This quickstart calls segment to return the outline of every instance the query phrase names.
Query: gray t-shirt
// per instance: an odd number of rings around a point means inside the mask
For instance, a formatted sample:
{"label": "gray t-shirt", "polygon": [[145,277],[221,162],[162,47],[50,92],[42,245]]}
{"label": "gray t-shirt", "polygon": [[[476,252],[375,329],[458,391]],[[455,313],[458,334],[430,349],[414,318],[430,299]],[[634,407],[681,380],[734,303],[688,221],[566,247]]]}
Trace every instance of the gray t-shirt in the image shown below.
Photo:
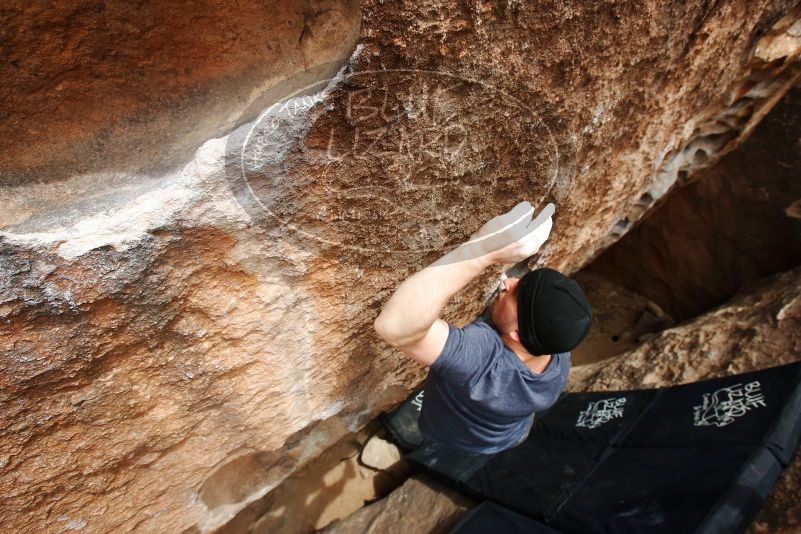
{"label": "gray t-shirt", "polygon": [[532,414],[547,409],[556,401],[566,385],[570,364],[570,353],[556,353],[542,373],[533,373],[501,339],[499,335],[482,317],[462,328],[449,324],[449,334],[443,350],[430,369],[424,388],[422,408],[418,424],[423,437],[467,451],[488,454],[514,447],[529,429],[529,419]]}

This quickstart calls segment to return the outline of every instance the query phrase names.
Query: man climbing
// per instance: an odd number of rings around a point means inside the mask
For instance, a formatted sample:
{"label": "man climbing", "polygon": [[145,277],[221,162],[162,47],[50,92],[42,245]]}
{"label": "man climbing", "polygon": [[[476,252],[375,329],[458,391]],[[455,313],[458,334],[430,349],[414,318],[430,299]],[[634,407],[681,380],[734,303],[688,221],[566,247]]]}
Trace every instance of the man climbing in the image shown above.
{"label": "man climbing", "polygon": [[465,243],[402,282],[375,320],[374,327],[379,336],[414,360],[429,367],[419,427],[425,438],[470,452],[491,454],[516,446],[526,438],[532,426],[534,414],[553,405],[566,384],[570,363],[570,352],[584,337],[590,328],[591,312],[588,301],[576,282],[551,269],[536,269],[521,277],[502,280],[502,287],[483,317],[461,329],[439,318],[442,309],[453,296],[486,268],[494,264],[515,263],[536,253],[549,236],[552,224],[553,205],[549,205],[532,222],[533,208],[528,202],[521,202],[510,211],[487,222]]}

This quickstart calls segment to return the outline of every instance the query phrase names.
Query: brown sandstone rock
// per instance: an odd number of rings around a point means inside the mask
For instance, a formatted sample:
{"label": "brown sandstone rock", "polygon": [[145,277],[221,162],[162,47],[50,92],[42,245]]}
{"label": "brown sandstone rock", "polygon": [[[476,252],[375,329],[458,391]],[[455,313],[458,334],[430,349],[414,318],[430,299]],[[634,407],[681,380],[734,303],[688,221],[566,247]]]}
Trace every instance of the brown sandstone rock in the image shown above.
{"label": "brown sandstone rock", "polygon": [[[699,1],[626,5],[441,2],[366,2],[357,16],[351,3],[227,4],[140,4],[135,13],[122,4],[86,2],[75,8],[8,7],[3,13],[7,54],[3,105],[5,154],[0,161],[0,436],[0,524],[16,532],[207,532],[216,529],[346,432],[357,428],[416,386],[424,371],[378,341],[370,329],[375,315],[396,284],[521,199],[557,202],[554,232],[539,261],[571,272],[620,236],[674,183],[733,148],[798,75],[795,11],[782,20],[792,1],[774,0],[760,6],[741,0],[711,5]],[[458,324],[475,315],[499,268],[480,278],[450,303],[445,317]],[[309,88],[249,125],[265,102],[332,74],[346,58],[335,79]]]}
{"label": "brown sandstone rock", "polygon": [[449,532],[467,511],[475,505],[474,501],[424,476],[417,476],[410,479],[384,499],[370,505],[333,524],[322,531],[326,534],[355,534],[359,533],[404,534],[419,533],[436,534]]}
{"label": "brown sandstone rock", "polygon": [[750,371],[797,361],[801,358],[801,269],[795,269],[759,282],[731,301],[691,321],[664,331],[635,349],[608,360],[571,369],[568,387],[571,390],[603,390],[663,387]]}
{"label": "brown sandstone rock", "polygon": [[369,467],[379,470],[384,470],[389,469],[401,463],[402,455],[398,447],[391,443],[377,436],[373,436],[365,445],[361,452],[360,456],[361,462]]}
{"label": "brown sandstone rock", "polygon": [[[571,351],[571,366],[578,366],[603,360],[631,349],[640,343],[639,338],[657,329],[640,324],[642,317],[656,317],[649,311],[650,301],[638,293],[629,290],[620,283],[616,283],[605,277],[587,269],[583,269],[572,276],[586,294],[592,309],[592,326],[586,337],[577,348]],[[652,326],[662,326],[660,323]]]}
{"label": "brown sandstone rock", "polygon": [[[15,0],[4,2],[0,14],[3,25],[4,60],[0,66],[3,121],[0,125],[2,183],[49,182],[86,173],[103,173],[90,184],[96,189],[79,188],[65,205],[84,202],[104,189],[108,195],[123,187],[134,188],[151,173],[162,173],[190,160],[195,149],[210,138],[227,134],[247,107],[251,118],[287,89],[313,82],[319,76],[332,76],[341,61],[349,55],[359,34],[359,4],[352,0],[314,0],[299,2],[237,0],[233,3],[216,0],[147,0],[140,2],[85,0],[74,2],[34,3]],[[36,212],[52,210],[54,205],[38,204]]]}

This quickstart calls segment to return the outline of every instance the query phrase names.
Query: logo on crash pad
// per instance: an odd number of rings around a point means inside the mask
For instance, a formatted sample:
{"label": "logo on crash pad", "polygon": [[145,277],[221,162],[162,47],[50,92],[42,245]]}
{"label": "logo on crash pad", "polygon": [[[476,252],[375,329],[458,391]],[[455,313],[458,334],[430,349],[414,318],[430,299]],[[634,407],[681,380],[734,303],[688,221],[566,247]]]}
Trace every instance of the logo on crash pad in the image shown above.
{"label": "logo on crash pad", "polygon": [[714,426],[721,427],[729,425],[752,409],[766,406],[764,396],[761,390],[761,385],[759,381],[754,381],[744,385],[740,383],[727,387],[721,388],[713,392],[703,394],[702,404],[694,407],[694,426]]}
{"label": "logo on crash pad", "polygon": [[412,400],[411,403],[416,409],[419,413],[421,411],[422,407],[423,399],[424,395],[424,391],[420,391]]}
{"label": "logo on crash pad", "polygon": [[580,412],[575,426],[592,429],[599,427],[613,419],[623,417],[624,407],[626,401],[625,397],[604,399],[589,403],[586,409]]}

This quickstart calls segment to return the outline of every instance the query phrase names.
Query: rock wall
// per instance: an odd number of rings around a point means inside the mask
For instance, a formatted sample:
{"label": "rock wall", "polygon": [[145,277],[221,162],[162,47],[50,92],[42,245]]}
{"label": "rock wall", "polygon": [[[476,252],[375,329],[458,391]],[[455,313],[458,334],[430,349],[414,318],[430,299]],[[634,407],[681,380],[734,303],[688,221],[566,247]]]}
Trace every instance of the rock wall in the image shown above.
{"label": "rock wall", "polygon": [[[3,100],[0,139],[6,148],[0,158],[4,185],[72,179],[74,192],[68,198],[40,198],[29,213],[6,207],[0,219],[3,225],[54,208],[53,201],[66,206],[83,202],[102,191],[108,194],[184,165],[204,141],[228,133],[238,119],[252,119],[259,110],[283,95],[322,76],[331,76],[350,53],[358,37],[360,18],[358,2],[345,0],[314,0],[293,2],[238,0],[234,4],[217,0],[145,0],[137,3],[93,0],[46,4],[9,0],[0,10],[5,58],[0,68],[4,81],[0,91]],[[96,174],[86,188],[76,188],[75,178],[82,174]],[[18,200],[34,201],[23,194]]]}
{"label": "rock wall", "polygon": [[[279,5],[142,3],[134,14],[119,3],[83,3],[73,11],[9,5],[3,12],[6,54],[2,137],[9,147],[2,158],[0,255],[0,457],[0,523],[16,532],[206,532],[215,530],[348,430],[354,430],[408,392],[424,372],[381,343],[371,332],[372,319],[398,282],[522,199],[557,202],[554,232],[537,261],[572,272],[621,235],[667,190],[738,144],[798,76],[799,14],[788,1],[660,2],[584,5],[426,1],[352,4],[300,2]],[[500,267],[476,280],[446,310],[447,319],[460,323],[475,315]]]}
{"label": "rock wall", "polygon": [[376,532],[397,534],[414,532],[434,534],[444,534],[451,531],[459,521],[477,503],[448,487],[426,477],[418,476],[409,479],[388,497],[363,508],[344,519],[322,530],[322,534],[350,534]]}

